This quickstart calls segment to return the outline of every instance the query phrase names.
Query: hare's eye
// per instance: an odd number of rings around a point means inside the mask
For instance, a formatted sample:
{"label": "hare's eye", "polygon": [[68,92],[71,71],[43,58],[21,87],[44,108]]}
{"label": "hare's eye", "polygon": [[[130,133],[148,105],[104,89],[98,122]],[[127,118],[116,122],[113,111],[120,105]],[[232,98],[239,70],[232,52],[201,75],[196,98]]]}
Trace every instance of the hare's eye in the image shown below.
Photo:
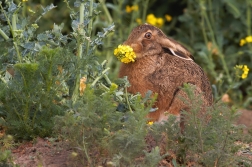
{"label": "hare's eye", "polygon": [[145,38],[150,39],[152,35],[150,32],[148,32],[145,34]]}

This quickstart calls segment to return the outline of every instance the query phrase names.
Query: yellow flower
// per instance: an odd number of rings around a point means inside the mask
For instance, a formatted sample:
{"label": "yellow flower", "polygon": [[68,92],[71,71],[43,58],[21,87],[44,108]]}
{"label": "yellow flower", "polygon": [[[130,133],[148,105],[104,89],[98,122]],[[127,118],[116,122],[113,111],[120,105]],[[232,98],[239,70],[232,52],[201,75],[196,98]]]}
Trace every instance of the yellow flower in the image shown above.
{"label": "yellow flower", "polygon": [[28,0],[22,0],[22,2],[28,2]]}
{"label": "yellow flower", "polygon": [[252,41],[252,36],[248,36],[245,38],[240,40],[240,41],[239,45],[242,46],[246,44],[247,43],[251,43]]}
{"label": "yellow flower", "polygon": [[82,77],[80,80],[79,90],[80,92],[80,96],[83,96],[84,92],[84,91],[86,88],[86,81],[87,81],[86,77]]}
{"label": "yellow flower", "polygon": [[142,20],[139,18],[137,20],[136,18],[136,22],[139,24],[142,24]]}
{"label": "yellow flower", "polygon": [[36,29],[40,27],[36,24],[32,24],[32,26],[35,30]]}
{"label": "yellow flower", "polygon": [[126,7],[126,11],[127,13],[131,13],[131,11],[132,11],[130,6],[128,4]]}
{"label": "yellow flower", "polygon": [[239,45],[242,46],[247,43],[246,42],[243,38],[242,40],[241,38],[240,43]]}
{"label": "yellow flower", "polygon": [[163,18],[156,18],[154,14],[149,14],[148,16],[147,14],[146,22],[150,24],[158,27],[163,27],[161,26],[165,23],[164,22]]}
{"label": "yellow flower", "polygon": [[133,12],[133,10],[137,11],[138,9],[138,5],[133,5],[131,8]]}
{"label": "yellow flower", "polygon": [[[247,65],[236,65],[235,69],[238,69],[237,74],[237,75],[243,79],[246,79],[248,75],[249,71],[249,67],[248,69]],[[241,71],[242,69],[242,73],[241,76],[239,75]]]}
{"label": "yellow flower", "polygon": [[77,155],[78,157],[78,153],[74,152],[72,152],[71,155],[72,158],[76,157]]}
{"label": "yellow flower", "polygon": [[118,85],[114,83],[111,83],[110,89],[111,91],[115,91],[118,87]]}
{"label": "yellow flower", "polygon": [[147,124],[147,125],[151,125],[149,126],[153,125],[154,122],[153,121],[149,121]]}
{"label": "yellow flower", "polygon": [[252,36],[247,36],[245,39],[247,43],[252,42]]}
{"label": "yellow flower", "polygon": [[244,65],[243,69],[243,73],[241,77],[243,79],[247,78],[249,71],[249,67],[248,69],[247,65]]}
{"label": "yellow flower", "polygon": [[154,14],[151,14],[147,15],[147,17],[146,22],[152,25],[156,25],[156,16],[155,18]]}
{"label": "yellow flower", "polygon": [[168,22],[170,22],[172,20],[172,16],[171,16],[167,14],[166,13],[165,17]]}
{"label": "yellow flower", "polygon": [[135,62],[136,55],[131,47],[127,45],[120,45],[114,50],[114,54],[121,62],[126,63]]}
{"label": "yellow flower", "polygon": [[126,7],[126,11],[127,13],[131,13],[133,11],[137,11],[138,9],[138,5],[135,5],[131,6],[127,5]]}
{"label": "yellow flower", "polygon": [[158,18],[157,17],[156,22],[157,27],[160,27],[164,24],[164,20],[162,18]]}
{"label": "yellow flower", "polygon": [[242,69],[243,65],[236,65],[236,67],[234,68]]}

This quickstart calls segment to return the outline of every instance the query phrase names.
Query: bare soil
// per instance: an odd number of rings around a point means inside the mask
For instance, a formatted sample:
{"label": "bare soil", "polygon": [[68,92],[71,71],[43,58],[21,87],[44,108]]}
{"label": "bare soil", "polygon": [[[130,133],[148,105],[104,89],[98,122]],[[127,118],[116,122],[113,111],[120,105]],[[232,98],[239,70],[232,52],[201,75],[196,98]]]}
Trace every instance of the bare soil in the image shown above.
{"label": "bare soil", "polygon": [[[21,167],[85,167],[88,165],[83,164],[82,160],[79,156],[75,156],[73,152],[76,152],[69,145],[68,141],[51,141],[51,142],[47,139],[38,138],[37,140],[29,142],[22,143],[21,145],[11,151],[14,159],[14,163],[18,164]],[[252,125],[252,111],[242,110],[241,113],[242,113],[237,123],[245,125],[251,129]],[[161,166],[172,167],[172,166],[168,159],[163,159],[160,163]],[[252,154],[244,154],[244,155],[252,159]],[[250,153],[252,152],[252,146],[250,143],[249,148]],[[152,147],[151,141],[147,141],[150,145]],[[243,133],[249,133],[248,129]]]}
{"label": "bare soil", "polygon": [[22,144],[18,147],[12,150],[13,155],[14,159],[14,163],[19,165],[21,167],[80,167],[86,166],[81,163],[81,161],[77,156],[73,156],[72,153],[74,152],[66,141],[55,141],[51,142],[46,139],[38,138],[34,141],[26,142]]}

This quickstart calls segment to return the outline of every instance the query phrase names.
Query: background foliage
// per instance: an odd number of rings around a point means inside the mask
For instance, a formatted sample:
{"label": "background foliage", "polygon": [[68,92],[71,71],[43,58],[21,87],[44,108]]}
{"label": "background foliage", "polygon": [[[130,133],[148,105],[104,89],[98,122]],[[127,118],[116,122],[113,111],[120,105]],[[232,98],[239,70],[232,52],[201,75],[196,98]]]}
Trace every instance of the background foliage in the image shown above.
{"label": "background foliage", "polygon": [[[113,49],[119,44],[126,40],[128,35],[133,28],[139,24],[139,19],[143,23],[148,22],[153,24],[153,20],[148,20],[146,16],[153,13],[155,17],[163,20],[159,27],[169,36],[184,44],[192,53],[195,58],[196,62],[200,64],[205,70],[214,86],[216,99],[226,93],[230,96],[232,103],[238,104],[249,108],[251,104],[251,74],[249,74],[246,80],[237,79],[235,65],[247,65],[251,70],[251,41],[247,38],[247,42],[241,46],[240,41],[251,36],[251,0],[234,0],[230,1],[224,0],[219,1],[203,0],[175,1],[176,0],[166,1],[162,1],[148,0],[143,3],[139,0],[131,1],[123,1],[111,0],[107,1],[101,0],[97,10],[104,14],[98,16],[93,20],[92,29],[92,35],[94,35],[103,28],[113,23],[115,24],[115,29],[114,34],[105,39],[102,46],[99,46],[96,55],[100,55],[100,58],[108,60],[108,66],[112,68],[110,74],[112,77],[116,76],[119,64],[113,57]],[[54,23],[59,24],[64,23],[62,30],[62,34],[68,34],[71,30],[71,11],[63,2],[53,1],[38,1],[24,1],[22,11],[20,11],[23,16],[29,16],[32,21],[36,20],[42,10],[41,6],[46,6],[54,3],[53,10],[47,13],[45,11],[43,16],[37,21],[39,26],[36,30],[37,33],[43,32],[52,28]],[[127,10],[127,6],[131,7],[135,5],[138,10]],[[166,20],[166,15],[172,16],[170,21]],[[74,1],[69,1],[69,5],[73,5]]]}

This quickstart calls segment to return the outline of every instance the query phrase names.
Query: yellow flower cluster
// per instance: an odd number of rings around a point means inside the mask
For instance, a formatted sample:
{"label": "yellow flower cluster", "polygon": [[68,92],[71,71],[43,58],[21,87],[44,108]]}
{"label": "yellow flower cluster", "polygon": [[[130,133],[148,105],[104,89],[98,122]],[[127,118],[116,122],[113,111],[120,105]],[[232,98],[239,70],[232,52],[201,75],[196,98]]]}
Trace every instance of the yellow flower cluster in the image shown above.
{"label": "yellow flower cluster", "polygon": [[[164,23],[164,19],[160,17],[155,17],[155,15],[153,14],[148,14],[146,20],[147,23],[157,27],[162,27]],[[165,16],[166,21],[170,22],[172,20],[172,16],[171,16],[167,14]],[[136,19],[136,21],[138,24],[142,24],[142,20],[140,19]]]}
{"label": "yellow flower cluster", "polygon": [[152,121],[150,121],[146,124],[150,126],[153,125],[154,122]]}
{"label": "yellow flower cluster", "polygon": [[137,11],[138,9],[138,5],[135,5],[131,6],[127,5],[126,7],[126,11],[127,13],[131,13],[133,11]]}
{"label": "yellow flower cluster", "polygon": [[32,24],[32,26],[35,30],[36,29],[40,27],[36,24]]}
{"label": "yellow flower cluster", "polygon": [[82,77],[80,80],[79,90],[80,92],[80,96],[83,96],[85,90],[87,85],[86,84],[87,78],[86,77]]}
{"label": "yellow flower cluster", "polygon": [[139,18],[137,18],[136,21],[138,24],[142,24],[142,20]]}
{"label": "yellow flower cluster", "polygon": [[114,50],[114,54],[122,63],[126,63],[135,62],[136,55],[131,47],[127,45],[120,45]]}
{"label": "yellow flower cluster", "polygon": [[165,17],[168,22],[170,22],[172,20],[172,16],[171,16],[167,14],[166,13]]}
{"label": "yellow flower cluster", "polygon": [[235,69],[242,70],[242,75],[240,76],[239,73],[240,73],[238,70],[238,76],[240,77],[243,79],[247,78],[249,71],[249,67],[248,69],[247,65],[236,65]]}
{"label": "yellow flower cluster", "polygon": [[110,90],[111,91],[115,91],[118,87],[118,85],[114,83],[111,83]]}
{"label": "yellow flower cluster", "polygon": [[247,43],[251,43],[252,41],[252,36],[248,36],[245,38],[240,40],[240,46],[242,46],[246,44]]}
{"label": "yellow flower cluster", "polygon": [[160,18],[155,17],[155,15],[153,14],[149,14],[148,16],[147,14],[146,22],[154,26],[161,27],[163,27],[161,26],[165,23],[164,22],[163,18],[159,17]]}

